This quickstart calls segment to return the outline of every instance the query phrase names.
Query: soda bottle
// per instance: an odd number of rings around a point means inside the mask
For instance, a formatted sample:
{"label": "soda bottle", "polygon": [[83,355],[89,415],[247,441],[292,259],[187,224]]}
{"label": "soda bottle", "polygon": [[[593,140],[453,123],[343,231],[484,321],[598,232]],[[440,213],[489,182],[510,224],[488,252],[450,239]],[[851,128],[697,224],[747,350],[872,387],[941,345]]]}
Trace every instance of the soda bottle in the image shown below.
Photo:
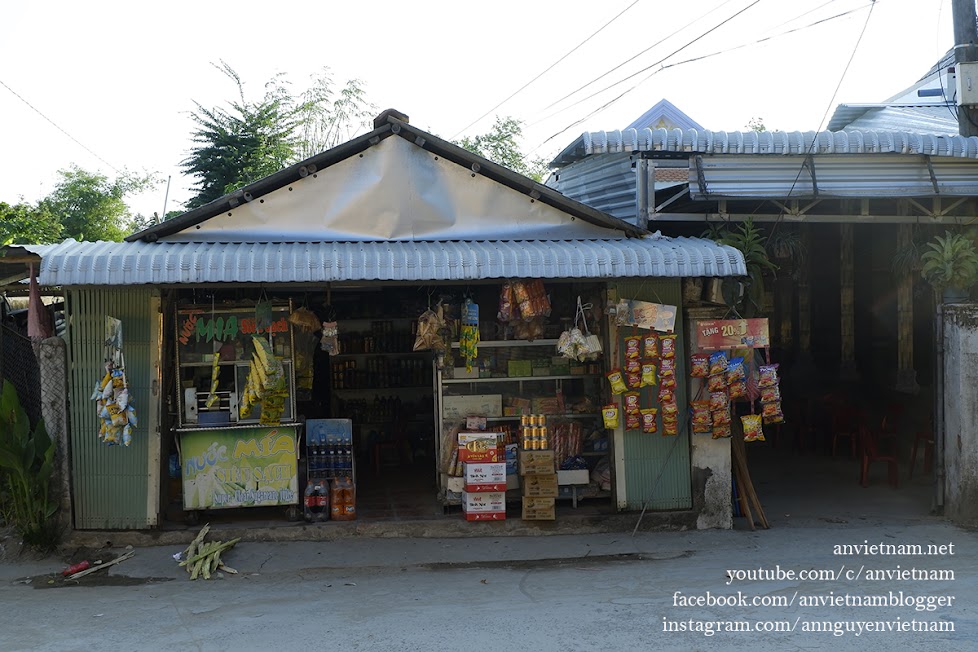
{"label": "soda bottle", "polygon": [[328,520],[330,516],[330,494],[327,480],[317,480],[315,489],[317,502],[317,506],[319,511],[319,520]]}
{"label": "soda bottle", "polygon": [[318,502],[316,494],[316,483],[311,479],[309,479],[305,488],[303,504],[303,516],[305,521],[312,522],[316,517],[316,513],[315,511],[318,506]]}

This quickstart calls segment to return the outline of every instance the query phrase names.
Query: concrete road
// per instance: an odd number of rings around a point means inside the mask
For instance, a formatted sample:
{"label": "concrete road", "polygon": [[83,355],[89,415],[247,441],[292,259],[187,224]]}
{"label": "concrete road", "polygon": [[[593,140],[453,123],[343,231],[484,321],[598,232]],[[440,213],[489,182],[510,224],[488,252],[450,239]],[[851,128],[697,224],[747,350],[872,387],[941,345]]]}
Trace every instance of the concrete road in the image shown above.
{"label": "concrete road", "polygon": [[[3,606],[1,650],[270,650],[325,649],[404,651],[601,650],[879,650],[891,647],[908,650],[972,651],[978,646],[978,536],[926,517],[903,523],[884,523],[866,519],[757,531],[662,532],[490,539],[350,539],[332,542],[241,543],[226,558],[241,574],[192,583],[171,557],[179,548],[137,548],[133,558],[99,574],[109,578],[71,585],[49,584],[49,573],[60,569],[60,560],[0,562],[0,602]],[[857,545],[865,548],[835,549],[836,545]]]}

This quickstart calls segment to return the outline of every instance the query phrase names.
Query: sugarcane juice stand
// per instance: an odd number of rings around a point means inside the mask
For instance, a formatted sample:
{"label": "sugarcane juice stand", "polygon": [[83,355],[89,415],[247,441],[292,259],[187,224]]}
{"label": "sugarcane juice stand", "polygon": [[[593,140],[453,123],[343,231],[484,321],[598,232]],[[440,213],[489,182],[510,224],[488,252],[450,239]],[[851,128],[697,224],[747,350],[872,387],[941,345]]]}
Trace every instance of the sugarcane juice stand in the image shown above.
{"label": "sugarcane juice stand", "polygon": [[190,523],[198,522],[201,510],[285,506],[289,519],[299,518],[298,455],[299,424],[296,419],[292,326],[289,321],[289,304],[260,304],[247,306],[179,306],[176,317],[176,361],[179,377],[179,415],[176,442],[180,459],[184,510]]}

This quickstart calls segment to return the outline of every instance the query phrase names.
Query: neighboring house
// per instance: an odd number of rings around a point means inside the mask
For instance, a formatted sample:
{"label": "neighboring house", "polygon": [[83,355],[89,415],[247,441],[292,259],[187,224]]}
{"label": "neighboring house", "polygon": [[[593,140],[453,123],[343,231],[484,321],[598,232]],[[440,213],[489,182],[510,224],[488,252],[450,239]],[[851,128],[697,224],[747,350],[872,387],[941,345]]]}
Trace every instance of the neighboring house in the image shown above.
{"label": "neighboring house", "polygon": [[[776,261],[782,270],[768,287],[767,307],[776,354],[797,390],[812,393],[855,381],[861,393],[894,403],[907,401],[891,391],[913,394],[930,387],[933,371],[933,297],[914,268],[895,269],[894,263],[945,226],[970,222],[978,212],[978,138],[958,136],[948,55],[912,87],[879,104],[839,106],[827,132],[727,132],[682,126],[671,128],[645,116],[640,124],[622,130],[584,132],[553,159],[549,186],[626,221],[668,234],[701,234],[713,223],[735,224],[747,218],[763,224],[777,249],[796,255]],[[660,181],[659,167],[674,171],[678,163],[687,177],[680,183]],[[930,412],[925,394],[917,401],[922,408],[910,417],[925,428]],[[803,261],[797,255],[798,245],[809,254]]]}

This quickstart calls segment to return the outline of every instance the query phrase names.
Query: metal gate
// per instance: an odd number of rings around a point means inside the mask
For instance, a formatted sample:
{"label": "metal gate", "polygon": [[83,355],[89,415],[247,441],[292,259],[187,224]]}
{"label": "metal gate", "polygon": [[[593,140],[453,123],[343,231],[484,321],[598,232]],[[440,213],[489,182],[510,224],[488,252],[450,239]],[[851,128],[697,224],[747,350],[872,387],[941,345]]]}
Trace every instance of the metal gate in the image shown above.
{"label": "metal gate", "polygon": [[16,388],[21,405],[27,415],[32,428],[36,426],[41,417],[41,391],[40,374],[38,361],[29,338],[16,331],[5,326],[0,326],[0,379],[10,383]]}
{"label": "metal gate", "polygon": [[[690,456],[690,436],[687,428],[681,426],[679,437],[644,434],[639,432],[623,432],[623,447],[616,472],[624,475],[625,500],[623,506],[619,497],[619,506],[629,510],[639,510],[645,507],[655,510],[691,509],[692,503]],[[682,296],[680,279],[651,278],[621,282],[610,286],[617,289],[618,298],[635,299],[681,307]],[[681,309],[677,311],[675,330],[677,337],[677,380],[676,398],[681,410],[688,404],[685,379],[687,375],[685,329]],[[614,364],[620,366],[625,337],[633,334],[631,328],[618,328],[614,338],[619,358]]]}
{"label": "metal gate", "polygon": [[[158,292],[150,288],[129,287],[122,289],[111,288],[69,289],[67,293],[67,331],[69,348],[72,478],[75,525],[76,529],[142,529],[158,524],[160,467],[159,408],[159,358],[161,327]],[[103,359],[106,315],[122,321],[124,354],[131,401],[137,411],[138,425],[134,430],[131,446],[107,446],[98,440],[99,420],[91,397],[95,384],[105,373]]]}

